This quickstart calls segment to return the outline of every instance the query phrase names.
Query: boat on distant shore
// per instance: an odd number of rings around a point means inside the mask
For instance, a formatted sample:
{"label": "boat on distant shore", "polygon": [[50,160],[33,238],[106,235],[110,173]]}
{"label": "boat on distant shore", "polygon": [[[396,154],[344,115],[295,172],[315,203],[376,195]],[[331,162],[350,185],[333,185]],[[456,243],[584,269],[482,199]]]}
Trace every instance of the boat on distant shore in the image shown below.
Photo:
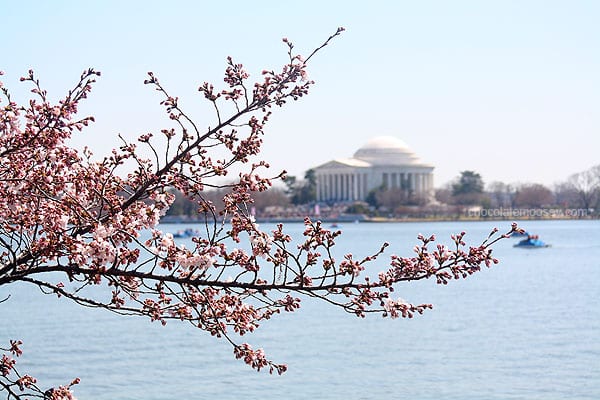
{"label": "boat on distant shore", "polygon": [[525,248],[543,248],[550,247],[550,245],[546,243],[539,239],[538,235],[528,235],[528,237],[527,238],[520,241],[512,247]]}

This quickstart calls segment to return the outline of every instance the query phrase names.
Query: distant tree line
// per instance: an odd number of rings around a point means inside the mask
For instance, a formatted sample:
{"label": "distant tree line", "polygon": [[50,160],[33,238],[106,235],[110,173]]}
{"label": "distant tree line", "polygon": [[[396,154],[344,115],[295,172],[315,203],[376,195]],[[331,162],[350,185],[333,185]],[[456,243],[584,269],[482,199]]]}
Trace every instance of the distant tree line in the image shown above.
{"label": "distant tree line", "polygon": [[[416,195],[412,192],[402,188],[388,188],[382,186],[369,192],[365,202],[358,202],[348,205],[343,205],[342,209],[345,213],[392,217],[415,216],[415,217],[438,216],[446,214],[459,214],[470,208],[476,207],[489,208],[535,209],[554,208],[587,210],[589,216],[600,215],[600,165],[572,175],[565,181],[550,187],[537,183],[508,184],[496,181],[486,184],[480,174],[471,170],[462,171],[453,181],[435,191],[434,199]],[[291,175],[285,179],[285,187],[274,188],[253,194],[254,202],[247,206],[258,216],[296,209],[301,212],[316,203],[316,178],[314,170],[310,169],[305,174],[303,180]],[[184,196],[176,196],[176,200],[168,211],[168,215],[182,215],[193,216],[203,212],[197,209],[197,203]],[[228,192],[227,187],[203,192],[204,199],[221,208],[223,196]]]}
{"label": "distant tree line", "polygon": [[[313,169],[309,169],[305,174],[304,179],[300,180],[293,176],[287,176],[285,180],[285,188],[272,187],[265,191],[253,193],[253,203],[248,205],[250,211],[258,215],[263,215],[269,213],[269,210],[278,210],[291,207],[295,205],[304,205],[316,202],[316,176]],[[197,202],[179,193],[175,193],[176,199],[168,211],[166,215],[177,216],[196,216],[203,214],[204,210],[198,209]],[[223,207],[223,197],[232,190],[227,187],[220,188],[203,192],[203,199],[213,204],[219,209]]]}
{"label": "distant tree line", "polygon": [[[272,188],[262,192],[254,192],[253,197],[254,202],[248,205],[249,210],[261,215],[270,207],[287,207],[291,204],[290,199],[284,189],[276,188]],[[175,191],[176,198],[166,215],[177,216],[198,216],[204,213],[205,209],[198,209],[197,203]],[[231,191],[226,188],[218,188],[220,189],[208,190],[203,194],[203,200],[208,204],[213,204],[219,209],[223,209],[223,197]]]}
{"label": "distant tree line", "polygon": [[442,203],[460,205],[475,205],[487,207],[526,208],[546,208],[550,207],[575,208],[590,210],[597,210],[600,206],[600,164],[587,170],[571,175],[566,181],[556,184],[551,188],[538,183],[508,184],[501,182],[490,182],[484,191],[484,183],[479,174],[473,171],[463,171],[459,177],[452,183],[436,191],[436,199]]}

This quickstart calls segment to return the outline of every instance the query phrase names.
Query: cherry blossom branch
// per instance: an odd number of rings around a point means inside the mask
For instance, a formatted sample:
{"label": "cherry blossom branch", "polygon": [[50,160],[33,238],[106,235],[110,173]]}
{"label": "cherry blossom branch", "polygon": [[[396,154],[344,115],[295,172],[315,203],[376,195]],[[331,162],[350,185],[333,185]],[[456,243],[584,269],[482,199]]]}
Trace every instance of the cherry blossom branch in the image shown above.
{"label": "cherry blossom branch", "polygon": [[0,352],[4,352],[0,360],[0,393],[6,392],[6,400],[17,400],[35,398],[39,398],[45,400],[75,400],[71,391],[71,387],[79,383],[79,378],[74,379],[69,385],[44,390],[36,385],[37,381],[33,376],[20,374],[16,368],[16,359],[22,355],[21,347],[22,341],[9,340],[10,346],[7,348],[0,347]]}
{"label": "cherry blossom branch", "polygon": [[[313,297],[358,316],[374,313],[393,318],[412,316],[432,307],[428,304],[415,305],[401,299],[392,299],[392,292],[403,282],[432,278],[441,285],[467,276],[498,261],[492,257],[492,245],[518,228],[514,225],[509,233],[499,236],[496,230],[478,246],[466,247],[463,232],[452,237],[453,248],[440,245],[431,250],[435,238],[419,236],[412,258],[392,255],[384,271],[371,278],[365,272],[367,266],[380,261],[388,244],[361,260],[348,253],[340,260],[334,259],[336,240],[342,233],[325,229],[319,221],[305,220],[303,236],[295,242],[281,224],[271,232],[264,232],[247,212],[255,193],[266,190],[285,172],[264,176],[269,164],[258,159],[265,127],[274,109],[306,95],[314,82],[307,79],[307,62],[344,30],[340,28],[306,58],[293,53],[294,45],[285,38],[289,57],[279,72],[264,70],[258,82],[249,84],[250,75],[241,64],[228,57],[224,78],[225,88],[219,91],[214,84],[204,83],[197,89],[216,110],[214,122],[203,131],[151,72],[145,82],[156,90],[172,126],[160,130],[158,137],[146,132],[133,144],[121,138],[122,145],[97,162],[87,148],[81,153],[65,144],[73,132],[83,129],[93,118],[75,119],[79,101],[86,98],[99,73],[89,68],[63,100],[53,106],[32,71],[22,80],[33,85],[34,99],[24,108],[13,103],[7,90],[1,88],[8,103],[0,111],[0,286],[21,281],[84,306],[106,309],[119,314],[144,316],[164,324],[177,318],[232,344],[234,355],[255,369],[283,373],[287,368],[268,359],[262,349],[237,341],[279,313],[298,311],[302,296]],[[173,201],[175,191],[193,201],[203,220],[203,229],[187,247],[177,243],[171,234],[159,231],[156,226]],[[14,371],[6,360],[2,386],[10,398],[22,398],[18,378],[5,378]],[[34,397],[69,398],[69,386],[49,394],[21,381]],[[226,188],[222,206],[206,201],[207,188]],[[235,164],[244,167],[234,182],[221,183]],[[149,149],[151,160],[144,156],[138,145]],[[213,155],[222,150],[225,155],[213,160]]]}

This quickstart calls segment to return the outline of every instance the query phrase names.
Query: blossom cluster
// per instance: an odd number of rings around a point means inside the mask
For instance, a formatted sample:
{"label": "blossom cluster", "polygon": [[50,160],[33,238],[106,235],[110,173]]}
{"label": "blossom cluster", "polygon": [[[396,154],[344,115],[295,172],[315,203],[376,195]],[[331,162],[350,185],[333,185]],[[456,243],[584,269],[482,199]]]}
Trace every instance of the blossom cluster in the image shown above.
{"label": "blossom cluster", "polygon": [[19,399],[24,398],[37,397],[49,400],[76,400],[70,388],[80,382],[79,378],[75,378],[70,384],[48,389],[44,391],[37,386],[37,379],[27,374],[20,374],[16,368],[16,360],[11,356],[20,357],[23,353],[20,347],[23,343],[18,340],[9,340],[10,346],[7,348],[0,347],[0,351],[5,352],[0,359],[0,392],[7,392],[7,399]]}

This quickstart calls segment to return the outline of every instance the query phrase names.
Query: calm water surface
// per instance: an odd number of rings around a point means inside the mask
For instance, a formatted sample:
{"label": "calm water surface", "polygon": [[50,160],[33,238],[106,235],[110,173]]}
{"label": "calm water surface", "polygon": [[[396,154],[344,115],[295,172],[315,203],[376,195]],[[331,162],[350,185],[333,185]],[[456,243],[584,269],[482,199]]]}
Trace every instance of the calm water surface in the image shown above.
{"label": "calm water surface", "polygon": [[[501,263],[466,280],[441,286],[429,281],[407,284],[395,293],[410,302],[432,302],[435,309],[413,319],[386,320],[379,317],[360,319],[306,300],[298,313],[277,317],[243,340],[264,348],[275,361],[288,363],[289,371],[282,377],[255,372],[233,358],[230,346],[188,326],[172,323],[164,327],[141,318],[122,318],[105,311],[86,309],[38,292],[33,287],[15,286],[0,289],[0,299],[11,293],[11,299],[0,305],[0,341],[18,337],[25,342],[21,368],[38,377],[44,385],[66,384],[75,376],[82,378],[75,395],[81,399],[311,399],[600,399],[600,221],[534,221],[521,224],[529,231],[538,234],[553,247],[529,251],[511,247],[517,239],[504,240],[494,250]],[[340,256],[348,251],[365,256],[387,241],[392,244],[386,254],[409,255],[419,233],[437,233],[438,241],[449,243],[449,234],[466,229],[469,240],[480,242],[494,225],[507,230],[510,224],[505,222],[448,223],[358,224],[341,225],[344,234],[339,241]],[[385,268],[382,264],[371,266],[373,276]],[[303,226],[290,224],[289,231],[300,233]],[[185,226],[162,226],[163,231],[174,231]]]}

